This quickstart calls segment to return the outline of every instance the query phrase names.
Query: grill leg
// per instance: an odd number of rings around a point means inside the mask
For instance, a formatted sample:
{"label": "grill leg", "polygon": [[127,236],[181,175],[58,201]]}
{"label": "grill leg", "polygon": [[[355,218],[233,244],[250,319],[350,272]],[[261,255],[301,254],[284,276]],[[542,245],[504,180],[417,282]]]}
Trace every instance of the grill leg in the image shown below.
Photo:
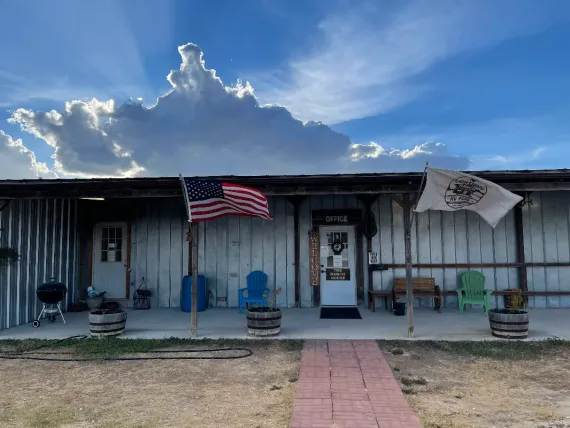
{"label": "grill leg", "polygon": [[60,307],[59,303],[58,302],[57,307],[64,323],[66,326],[66,322]]}
{"label": "grill leg", "polygon": [[46,308],[46,304],[44,303],[41,311],[37,319],[38,320],[39,320],[42,318],[42,314],[43,315]]}

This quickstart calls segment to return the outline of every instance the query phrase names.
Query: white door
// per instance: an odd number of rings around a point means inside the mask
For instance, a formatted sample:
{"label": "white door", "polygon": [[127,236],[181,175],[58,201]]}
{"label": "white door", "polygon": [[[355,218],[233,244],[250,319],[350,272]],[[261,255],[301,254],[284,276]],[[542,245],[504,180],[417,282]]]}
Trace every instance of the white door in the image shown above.
{"label": "white door", "polygon": [[126,278],[127,236],[127,223],[100,223],[95,226],[94,232],[92,286],[99,291],[106,291],[105,298],[110,298],[119,299],[127,297]]}
{"label": "white door", "polygon": [[356,290],[355,253],[355,244],[354,227],[320,227],[320,234],[321,258],[321,306],[356,306],[357,302]]}

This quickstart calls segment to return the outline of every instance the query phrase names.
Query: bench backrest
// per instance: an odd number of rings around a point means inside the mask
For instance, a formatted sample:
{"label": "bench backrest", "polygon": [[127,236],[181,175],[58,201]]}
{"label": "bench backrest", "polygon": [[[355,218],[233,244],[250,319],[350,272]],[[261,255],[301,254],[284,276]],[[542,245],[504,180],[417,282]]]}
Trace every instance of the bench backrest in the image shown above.
{"label": "bench backrest", "polygon": [[463,292],[466,298],[471,299],[478,299],[482,298],[484,294],[485,284],[485,276],[481,273],[477,271],[467,271],[462,274],[461,277],[463,289]]}
{"label": "bench backrest", "polygon": [[[413,291],[434,291],[436,283],[435,282],[435,278],[429,278],[427,277],[423,278],[412,278]],[[407,282],[406,278],[394,278],[394,282],[393,285],[394,291],[405,291],[407,287]]]}

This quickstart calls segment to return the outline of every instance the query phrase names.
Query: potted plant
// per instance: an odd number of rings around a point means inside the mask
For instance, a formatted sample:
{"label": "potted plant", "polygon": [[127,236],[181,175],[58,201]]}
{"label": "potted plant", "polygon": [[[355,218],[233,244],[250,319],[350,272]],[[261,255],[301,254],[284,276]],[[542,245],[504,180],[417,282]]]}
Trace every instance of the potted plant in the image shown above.
{"label": "potted plant", "polygon": [[493,336],[508,339],[522,339],[528,337],[528,323],[529,325],[528,311],[524,310],[524,300],[521,289],[515,289],[510,291],[509,307],[502,309],[493,309],[489,310],[488,315],[491,329]]}
{"label": "potted plant", "polygon": [[5,266],[9,264],[17,262],[19,260],[20,256],[17,250],[13,248],[9,247],[0,247],[0,266]]}
{"label": "potted plant", "polygon": [[275,307],[276,297],[283,289],[279,288],[277,290],[264,294],[264,299],[267,305],[248,308],[247,315],[248,335],[252,336],[261,337],[275,336],[280,333],[282,314],[282,310]]}

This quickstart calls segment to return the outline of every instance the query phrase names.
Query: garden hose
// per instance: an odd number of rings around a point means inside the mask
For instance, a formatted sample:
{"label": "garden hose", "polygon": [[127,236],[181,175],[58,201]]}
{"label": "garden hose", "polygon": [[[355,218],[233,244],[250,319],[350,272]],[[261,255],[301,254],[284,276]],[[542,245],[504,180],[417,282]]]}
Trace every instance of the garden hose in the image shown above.
{"label": "garden hose", "polygon": [[[97,358],[97,360],[104,361],[134,361],[157,360],[226,360],[246,358],[252,355],[253,351],[247,348],[213,348],[215,349],[190,350],[186,349],[178,350],[158,350],[133,352],[137,354],[175,354],[204,353],[237,351],[241,353],[237,355],[196,356],[174,356],[170,357],[164,356],[144,357],[107,357]],[[93,361],[88,358],[56,358],[44,357],[44,355],[74,355],[74,352],[63,352],[55,351],[35,352],[40,349],[70,340],[75,339],[79,340],[88,338],[84,335],[67,337],[53,344],[44,344],[28,350],[20,351],[0,352],[0,359],[11,360],[26,360],[43,361],[66,362],[76,362]]]}

